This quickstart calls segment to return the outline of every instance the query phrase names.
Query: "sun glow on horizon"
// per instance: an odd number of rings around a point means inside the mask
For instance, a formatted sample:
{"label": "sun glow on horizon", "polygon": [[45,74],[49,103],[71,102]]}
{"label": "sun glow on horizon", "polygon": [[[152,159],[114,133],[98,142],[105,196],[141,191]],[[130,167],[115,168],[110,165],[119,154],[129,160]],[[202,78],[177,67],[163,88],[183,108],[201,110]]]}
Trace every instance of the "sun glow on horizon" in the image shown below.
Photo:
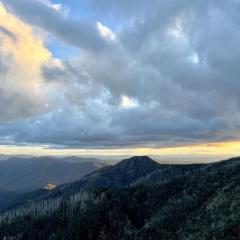
{"label": "sun glow on horizon", "polygon": [[207,155],[211,156],[218,155],[223,155],[236,156],[240,155],[240,141],[231,142],[226,142],[206,143],[193,145],[177,146],[156,148],[150,147],[123,148],[109,149],[86,149],[82,148],[76,149],[63,149],[51,148],[47,145],[41,146],[13,146],[1,145],[0,150],[1,154],[11,155],[15,155],[22,154],[39,156],[46,155],[53,155],[57,156],[70,155],[101,156],[110,156],[133,155],[153,155],[166,156],[164,155],[173,156],[189,155],[196,156]]}

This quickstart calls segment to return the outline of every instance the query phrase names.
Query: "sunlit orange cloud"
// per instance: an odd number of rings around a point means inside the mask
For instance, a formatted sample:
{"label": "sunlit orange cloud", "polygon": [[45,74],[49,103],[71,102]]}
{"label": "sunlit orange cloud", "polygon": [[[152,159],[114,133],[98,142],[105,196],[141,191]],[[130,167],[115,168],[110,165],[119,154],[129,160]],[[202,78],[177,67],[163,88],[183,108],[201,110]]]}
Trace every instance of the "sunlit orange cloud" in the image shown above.
{"label": "sunlit orange cloud", "polygon": [[[6,57],[9,61],[9,68],[6,76],[4,79],[0,79],[1,84],[0,89],[11,97],[12,96],[20,95],[24,97],[24,99],[28,99],[29,104],[32,104],[33,110],[35,106],[36,111],[43,109],[47,101],[48,101],[47,96],[49,89],[42,78],[41,70],[43,64],[51,64],[55,61],[52,57],[51,53],[44,45],[44,40],[41,34],[37,33],[35,29],[20,20],[15,16],[9,13],[0,2],[0,42],[1,40],[0,49],[1,55]],[[7,81],[3,80],[7,78]]]}
{"label": "sunlit orange cloud", "polygon": [[166,155],[170,156],[183,155],[193,155],[191,156],[200,155],[207,155],[211,156],[218,155],[224,155],[235,156],[240,155],[240,141],[232,142],[209,143],[176,147],[154,148],[134,148],[112,149],[53,149],[46,146],[10,146],[0,146],[0,152],[3,154],[18,154],[41,155],[97,155],[101,156],[134,155],[157,155],[161,156]]}
{"label": "sunlit orange cloud", "polygon": [[6,54],[10,53],[13,55],[15,63],[16,63],[15,67],[15,71],[23,75],[29,74],[27,75],[32,77],[27,79],[35,83],[39,81],[39,77],[40,67],[42,63],[46,62],[51,58],[51,54],[44,46],[42,39],[34,34],[32,28],[28,25],[19,20],[13,15],[7,12],[3,5],[0,2],[0,19],[1,27],[5,28],[6,30],[10,32],[16,37],[16,41],[14,41],[10,38],[2,34],[1,39],[1,52],[5,52]]}

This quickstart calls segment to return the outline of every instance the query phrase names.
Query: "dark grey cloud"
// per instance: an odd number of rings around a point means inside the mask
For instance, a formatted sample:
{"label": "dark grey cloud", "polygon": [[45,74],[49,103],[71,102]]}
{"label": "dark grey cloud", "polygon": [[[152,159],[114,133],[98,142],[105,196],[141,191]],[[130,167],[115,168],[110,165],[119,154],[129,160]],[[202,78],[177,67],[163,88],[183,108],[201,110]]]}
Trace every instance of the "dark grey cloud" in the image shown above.
{"label": "dark grey cloud", "polygon": [[52,8],[43,2],[39,0],[21,0],[23,1],[15,0],[2,0],[2,1],[9,11],[12,12],[30,24],[43,28],[44,30],[53,34],[60,39],[71,45],[82,48],[93,50],[100,50],[107,46],[107,41],[101,36],[96,24],[96,22],[88,20],[74,20],[65,16],[59,11]]}
{"label": "dark grey cloud", "polygon": [[[91,147],[162,146],[196,142],[208,142],[222,140],[240,139],[240,100],[239,96],[240,56],[239,40],[240,40],[239,2],[234,0],[226,1],[215,1],[211,0],[197,1],[183,0],[157,1],[133,0],[130,7],[128,1],[99,0],[91,2],[91,6],[96,12],[104,10],[106,23],[108,16],[117,16],[116,39],[114,47],[106,45],[101,54],[87,51],[66,60],[62,60],[61,65],[46,65],[42,67],[42,75],[48,85],[58,87],[53,97],[56,104],[53,110],[40,115],[1,125],[0,130],[3,136],[10,136],[10,142],[23,143],[36,143],[58,145],[69,147]],[[3,3],[24,19],[53,33],[60,39],[64,39],[69,44],[81,47],[98,48],[100,39],[94,35],[84,34],[84,43],[79,40],[82,33],[76,32],[74,27],[67,31],[67,26],[77,26],[75,22],[48,8],[38,1],[22,1],[29,6],[25,9],[18,7],[19,1],[10,0]],[[128,97],[129,105],[123,105],[122,96]],[[73,40],[73,36],[80,41],[78,46]],[[51,26],[46,26],[49,20]]]}
{"label": "dark grey cloud", "polygon": [[[77,148],[77,147],[92,148],[96,147],[105,148],[140,146],[161,146],[175,145],[182,143],[211,141],[228,139],[226,135],[227,134],[228,126],[224,119],[216,118],[206,122],[201,120],[195,119],[180,113],[167,113],[156,107],[150,109],[146,106],[132,110],[116,110],[114,107],[104,106],[104,104],[95,102],[96,103],[83,107],[66,107],[40,117],[34,117],[27,120],[20,120],[16,122],[5,124],[0,127],[1,133],[8,137],[10,143],[14,142],[19,144],[30,143],[46,144]],[[219,129],[226,130],[225,135],[219,132]]]}

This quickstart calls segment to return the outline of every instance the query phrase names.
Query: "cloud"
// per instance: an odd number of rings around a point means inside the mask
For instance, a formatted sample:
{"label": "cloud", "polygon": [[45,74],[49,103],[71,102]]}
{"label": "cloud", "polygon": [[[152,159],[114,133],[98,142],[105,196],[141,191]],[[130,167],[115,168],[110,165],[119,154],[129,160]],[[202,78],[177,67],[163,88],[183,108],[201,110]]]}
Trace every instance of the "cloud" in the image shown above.
{"label": "cloud", "polygon": [[47,6],[57,11],[58,11],[66,16],[69,14],[70,10],[71,9],[67,6],[60,3],[54,3],[49,0],[38,0]]}
{"label": "cloud", "polygon": [[[24,49],[24,58],[19,58],[22,63],[21,68],[29,74],[28,69],[36,61],[35,67],[30,72],[35,78],[33,86],[39,89],[39,95],[44,95],[43,99],[37,95],[32,95],[34,91],[22,91],[27,102],[36,103],[40,106],[54,102],[52,108],[43,110],[37,106],[38,115],[31,113],[23,114],[27,117],[0,125],[0,131],[5,142],[46,144],[77,148],[107,148],[137,146],[162,147],[175,145],[240,139],[239,83],[240,69],[238,65],[240,59],[239,42],[240,38],[239,17],[240,4],[236,1],[196,1],[184,0],[156,1],[134,0],[129,7],[129,1],[112,1],[107,0],[91,1],[92,11],[99,15],[100,21],[86,22],[72,20],[71,16],[63,15],[57,6],[49,6],[50,2],[25,0],[21,2],[26,8],[20,7],[17,0],[3,1],[9,10],[28,23],[41,28],[72,46],[93,51],[76,51],[76,55],[65,59],[53,60],[41,41],[37,44],[37,49],[32,49],[31,52],[45,52],[43,59],[37,60]],[[7,26],[2,27],[17,37],[15,43],[7,32],[3,30],[0,33],[6,43],[11,45],[13,50],[0,58],[18,56],[15,47],[27,33],[19,33]],[[0,60],[0,67],[6,76],[6,71],[11,73],[12,60]],[[113,33],[107,25],[108,16],[116,16],[116,25]],[[14,75],[22,76],[20,70],[16,68]],[[11,115],[22,109],[18,105]],[[23,82],[31,82],[32,76],[20,79],[30,79]],[[114,46],[108,43],[114,40]],[[105,15],[99,13],[104,9]],[[13,102],[19,104],[21,99]],[[9,75],[6,79],[14,79]],[[4,103],[10,106],[14,103]]]}
{"label": "cloud", "polygon": [[0,5],[0,20],[1,24],[0,29],[0,113],[0,121],[12,120],[21,117],[31,116],[39,112],[44,109],[44,100],[45,96],[44,89],[41,88],[42,80],[40,72],[41,64],[46,63],[50,58],[50,54],[47,49],[45,49],[41,40],[33,34],[31,28],[20,21],[12,15],[8,13],[2,5]]}
{"label": "cloud", "polygon": [[74,20],[65,15],[61,10],[63,5],[54,4],[49,1],[37,0],[24,0],[20,1],[16,0],[2,0],[5,6],[12,12],[30,24],[37,26],[48,32],[53,34],[60,39],[65,42],[69,44],[80,48],[98,51],[104,48],[108,45],[108,41],[101,35],[102,31],[99,31],[98,25],[96,22],[87,20]]}

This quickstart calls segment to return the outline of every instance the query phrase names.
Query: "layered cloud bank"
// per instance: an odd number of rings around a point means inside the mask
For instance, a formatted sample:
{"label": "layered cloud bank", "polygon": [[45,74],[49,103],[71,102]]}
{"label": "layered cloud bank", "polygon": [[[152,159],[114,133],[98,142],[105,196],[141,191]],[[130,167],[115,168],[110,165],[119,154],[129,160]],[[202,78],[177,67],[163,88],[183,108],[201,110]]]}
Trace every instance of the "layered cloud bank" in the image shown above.
{"label": "layered cloud bank", "polygon": [[[67,6],[68,2],[52,2],[44,0],[1,0],[0,9],[0,144],[41,144],[53,147],[78,148],[165,147],[223,141],[238,141],[240,126],[239,102],[240,50],[239,44],[240,36],[239,16],[240,2],[235,0],[225,1],[192,1],[188,0],[152,1],[141,0],[135,1],[118,1],[108,0],[88,1],[88,13],[79,11],[78,17],[71,15],[71,6]],[[54,44],[75,50],[63,58],[58,58],[52,48]]]}

